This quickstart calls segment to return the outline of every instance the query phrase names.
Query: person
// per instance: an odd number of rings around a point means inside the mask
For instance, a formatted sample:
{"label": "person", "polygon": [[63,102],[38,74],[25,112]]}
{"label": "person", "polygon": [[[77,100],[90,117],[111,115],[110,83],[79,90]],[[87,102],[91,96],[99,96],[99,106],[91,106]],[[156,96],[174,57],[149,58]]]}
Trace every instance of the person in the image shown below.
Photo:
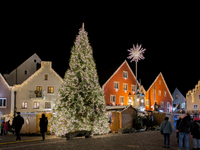
{"label": "person", "polygon": [[5,122],[3,130],[4,130],[4,134],[7,135],[8,133],[8,122]]}
{"label": "person", "polygon": [[42,114],[42,118],[40,118],[39,127],[40,125],[40,133],[42,134],[42,138],[44,141],[45,137],[45,132],[47,131],[47,127],[48,123],[47,117],[45,117],[45,114]]}
{"label": "person", "polygon": [[[183,117],[184,116],[179,116],[178,120],[177,121],[176,128],[177,130],[179,126],[182,121]],[[179,134],[178,130],[175,131],[177,131],[176,134],[177,142],[179,145]],[[184,139],[183,141],[183,146],[184,144]]]}
{"label": "person", "polygon": [[[170,135],[172,132],[172,127],[171,122],[167,121],[170,119],[167,117],[166,116],[164,120],[161,124],[160,131],[162,135],[163,132],[164,138],[164,147],[165,147],[169,148],[170,146]],[[166,141],[168,141],[168,143],[166,146]]]}
{"label": "person", "polygon": [[1,122],[1,126],[0,127],[1,131],[1,135],[2,137],[4,130],[3,132],[4,124],[5,123]]}
{"label": "person", "polygon": [[193,138],[193,142],[194,150],[199,149],[200,149],[200,122],[198,117],[194,117],[191,131],[191,134]]}
{"label": "person", "polygon": [[14,128],[15,126],[16,137],[16,141],[19,140],[21,140],[20,135],[20,131],[22,127],[22,126],[24,123],[24,119],[25,118],[21,117],[20,112],[17,112],[18,115],[15,117],[14,116],[13,123]]}
{"label": "person", "polygon": [[177,130],[178,130],[179,134],[179,148],[178,150],[182,149],[183,144],[183,140],[184,138],[186,150],[189,150],[189,136],[191,128],[192,122],[191,123],[191,118],[189,114],[190,113],[186,113],[183,118],[182,121],[179,126]]}

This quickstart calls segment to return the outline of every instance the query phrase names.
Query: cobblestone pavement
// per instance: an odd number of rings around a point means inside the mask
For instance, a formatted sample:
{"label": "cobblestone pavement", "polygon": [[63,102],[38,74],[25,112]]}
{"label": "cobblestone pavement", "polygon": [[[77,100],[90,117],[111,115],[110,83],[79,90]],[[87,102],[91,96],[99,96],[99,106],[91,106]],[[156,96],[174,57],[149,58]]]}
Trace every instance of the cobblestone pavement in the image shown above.
{"label": "cobblestone pavement", "polygon": [[[178,148],[178,144],[176,142],[175,130],[171,136],[171,141],[170,148],[164,148],[163,145],[163,137],[160,133],[159,131],[147,131],[145,132],[136,133],[120,134],[112,134],[106,135],[92,136],[94,137],[88,139],[82,138],[76,138],[68,141],[64,138],[57,138],[54,136],[47,136],[45,141],[41,141],[41,137],[35,137],[37,136],[29,137],[22,136],[22,141],[20,142],[15,142],[9,143],[1,142],[4,141],[3,137],[0,137],[2,139],[0,144],[0,150],[11,150],[9,149],[16,150],[62,150],[66,149],[73,150],[164,150],[168,149],[175,150]],[[192,140],[190,137],[190,149],[192,149]],[[15,137],[11,135],[10,134],[10,138],[12,139]],[[185,148],[182,149],[185,150]]]}

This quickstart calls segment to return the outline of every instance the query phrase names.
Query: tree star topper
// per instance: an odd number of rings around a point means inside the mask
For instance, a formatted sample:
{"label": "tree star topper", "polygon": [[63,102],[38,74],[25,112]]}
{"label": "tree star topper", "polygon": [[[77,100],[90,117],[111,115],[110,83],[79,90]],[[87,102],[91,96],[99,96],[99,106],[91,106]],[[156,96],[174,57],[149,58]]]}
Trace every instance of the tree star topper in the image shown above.
{"label": "tree star topper", "polygon": [[146,58],[143,56],[143,54],[146,49],[141,48],[142,45],[140,44],[139,46],[137,43],[136,47],[133,43],[133,48],[132,48],[129,50],[128,51],[130,52],[128,57],[126,58],[131,59],[133,59],[129,62],[136,61],[138,62],[141,58],[142,59]]}

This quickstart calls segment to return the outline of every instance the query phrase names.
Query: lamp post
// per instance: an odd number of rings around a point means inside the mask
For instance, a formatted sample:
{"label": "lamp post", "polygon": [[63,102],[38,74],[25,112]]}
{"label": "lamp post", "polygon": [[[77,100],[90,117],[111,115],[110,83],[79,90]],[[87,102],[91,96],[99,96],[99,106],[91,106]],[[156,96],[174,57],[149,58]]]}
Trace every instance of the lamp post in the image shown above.
{"label": "lamp post", "polygon": [[135,70],[136,74],[136,82],[135,91],[136,95],[134,95],[134,107],[139,108],[140,106],[140,101],[138,101],[138,99],[140,96],[137,92],[137,62],[140,60],[145,58],[143,55],[143,54],[146,49],[144,49],[143,50],[142,45],[138,45],[137,43],[136,47],[133,43],[133,48],[129,49],[128,51],[130,52],[128,57],[127,58],[132,60],[129,62],[135,61],[136,68],[135,66],[135,68],[136,72]]}
{"label": "lamp post", "polygon": [[128,105],[132,105],[131,93],[129,91],[128,97],[129,97],[128,101]]}

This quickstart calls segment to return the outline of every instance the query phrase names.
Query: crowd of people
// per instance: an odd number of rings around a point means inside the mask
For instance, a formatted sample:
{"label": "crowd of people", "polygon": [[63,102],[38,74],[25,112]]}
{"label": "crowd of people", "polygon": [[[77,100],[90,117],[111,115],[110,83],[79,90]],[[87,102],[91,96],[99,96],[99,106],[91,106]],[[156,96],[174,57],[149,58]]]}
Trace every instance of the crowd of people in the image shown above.
{"label": "crowd of people", "polygon": [[[176,134],[178,146],[178,149],[176,150],[181,150],[184,144],[186,149],[187,150],[189,150],[189,137],[190,135],[192,139],[193,137],[193,149],[196,150],[200,150],[200,122],[199,117],[193,117],[193,119],[191,119],[191,116],[187,113],[183,116],[179,116],[179,119],[177,120],[176,129],[177,134]],[[164,147],[169,148],[170,146],[170,135],[172,132],[172,126],[171,122],[167,121],[170,119],[167,117],[165,117],[165,120],[161,123],[160,130],[161,133],[164,137]]]}

